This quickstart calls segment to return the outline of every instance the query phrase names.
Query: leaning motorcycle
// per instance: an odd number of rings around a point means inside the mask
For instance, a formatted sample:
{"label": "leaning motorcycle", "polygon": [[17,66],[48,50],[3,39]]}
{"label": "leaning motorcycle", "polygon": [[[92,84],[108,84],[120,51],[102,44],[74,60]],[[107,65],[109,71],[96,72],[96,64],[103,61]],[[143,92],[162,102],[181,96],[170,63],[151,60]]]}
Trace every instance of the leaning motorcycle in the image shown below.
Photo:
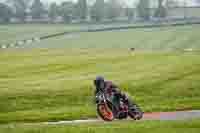
{"label": "leaning motorcycle", "polygon": [[143,113],[140,107],[136,104],[130,101],[128,102],[121,98],[119,99],[119,103],[118,105],[114,104],[110,98],[108,98],[104,92],[105,91],[100,90],[96,95],[96,100],[97,112],[100,117],[104,120],[107,121],[111,121],[115,119],[119,119],[119,120],[123,119],[127,119],[129,117],[135,120],[139,120],[142,119],[143,115]]}

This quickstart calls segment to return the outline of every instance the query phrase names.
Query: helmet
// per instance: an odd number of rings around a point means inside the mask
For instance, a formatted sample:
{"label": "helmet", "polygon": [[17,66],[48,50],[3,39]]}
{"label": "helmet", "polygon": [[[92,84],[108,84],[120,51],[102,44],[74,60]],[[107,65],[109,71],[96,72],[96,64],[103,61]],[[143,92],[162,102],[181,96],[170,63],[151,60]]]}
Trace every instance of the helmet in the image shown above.
{"label": "helmet", "polygon": [[95,85],[97,89],[103,89],[104,87],[105,82],[104,84],[104,78],[101,76],[97,76],[95,80],[94,81],[94,85]]}

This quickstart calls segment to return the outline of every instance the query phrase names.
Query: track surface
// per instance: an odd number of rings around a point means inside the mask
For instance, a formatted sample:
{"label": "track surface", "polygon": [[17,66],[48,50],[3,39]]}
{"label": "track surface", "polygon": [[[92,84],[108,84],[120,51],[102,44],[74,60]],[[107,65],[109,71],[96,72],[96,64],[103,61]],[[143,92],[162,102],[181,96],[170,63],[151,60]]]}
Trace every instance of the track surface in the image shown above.
{"label": "track surface", "polygon": [[[187,119],[200,118],[200,110],[192,110],[190,111],[184,111],[168,112],[158,112],[144,113],[143,119],[141,120],[182,120]],[[104,122],[100,119],[89,119],[87,120],[81,120],[65,121],[49,122],[39,123],[42,124],[54,125],[65,124],[72,124],[87,123],[100,122]]]}

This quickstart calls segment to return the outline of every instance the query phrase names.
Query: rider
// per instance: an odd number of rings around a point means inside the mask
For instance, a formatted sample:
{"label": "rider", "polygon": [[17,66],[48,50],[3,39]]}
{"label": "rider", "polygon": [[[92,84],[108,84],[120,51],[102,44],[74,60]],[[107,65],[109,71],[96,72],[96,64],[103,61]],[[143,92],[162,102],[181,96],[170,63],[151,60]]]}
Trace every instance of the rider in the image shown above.
{"label": "rider", "polygon": [[115,105],[118,107],[120,107],[117,105],[120,105],[120,98],[122,98],[125,103],[126,101],[129,105],[128,97],[125,93],[121,92],[118,87],[114,84],[113,83],[112,81],[105,81],[103,77],[101,76],[97,76],[95,80],[94,79],[94,84],[96,89],[95,91],[95,95],[101,90],[103,90],[108,98],[112,99],[111,100],[114,104]]}
{"label": "rider", "polygon": [[[134,110],[135,113],[134,118],[139,120],[140,119],[142,118],[143,113],[138,107],[132,100],[130,101],[127,95],[121,91],[119,89],[116,85],[111,82],[113,81],[105,81],[103,77],[101,76],[97,76],[95,80],[94,79],[94,84],[96,89],[95,91],[95,95],[96,95],[100,92],[98,91],[103,91],[105,93],[106,97],[110,99],[113,104],[113,106],[114,104],[117,110],[116,111],[120,109],[121,105],[120,102],[122,98],[124,104],[125,102],[128,106],[130,110]],[[118,116],[118,113],[114,111],[114,115]],[[97,103],[99,102],[97,101],[96,101]]]}

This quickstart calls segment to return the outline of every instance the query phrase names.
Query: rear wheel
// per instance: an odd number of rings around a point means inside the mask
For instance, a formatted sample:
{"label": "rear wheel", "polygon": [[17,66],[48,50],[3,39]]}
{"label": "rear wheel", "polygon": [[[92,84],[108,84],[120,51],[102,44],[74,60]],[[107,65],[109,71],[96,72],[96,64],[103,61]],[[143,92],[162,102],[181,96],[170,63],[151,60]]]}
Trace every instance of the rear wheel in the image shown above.
{"label": "rear wheel", "polygon": [[129,113],[128,113],[131,118],[135,120],[139,120],[142,119],[143,115],[143,113],[141,109],[140,109],[138,105],[133,105],[135,106],[129,107],[130,109],[129,108]]}
{"label": "rear wheel", "polygon": [[97,107],[97,111],[99,115],[103,120],[108,121],[112,121],[114,118],[113,114],[111,110],[112,109],[108,109],[110,108],[105,104],[98,104]]}

